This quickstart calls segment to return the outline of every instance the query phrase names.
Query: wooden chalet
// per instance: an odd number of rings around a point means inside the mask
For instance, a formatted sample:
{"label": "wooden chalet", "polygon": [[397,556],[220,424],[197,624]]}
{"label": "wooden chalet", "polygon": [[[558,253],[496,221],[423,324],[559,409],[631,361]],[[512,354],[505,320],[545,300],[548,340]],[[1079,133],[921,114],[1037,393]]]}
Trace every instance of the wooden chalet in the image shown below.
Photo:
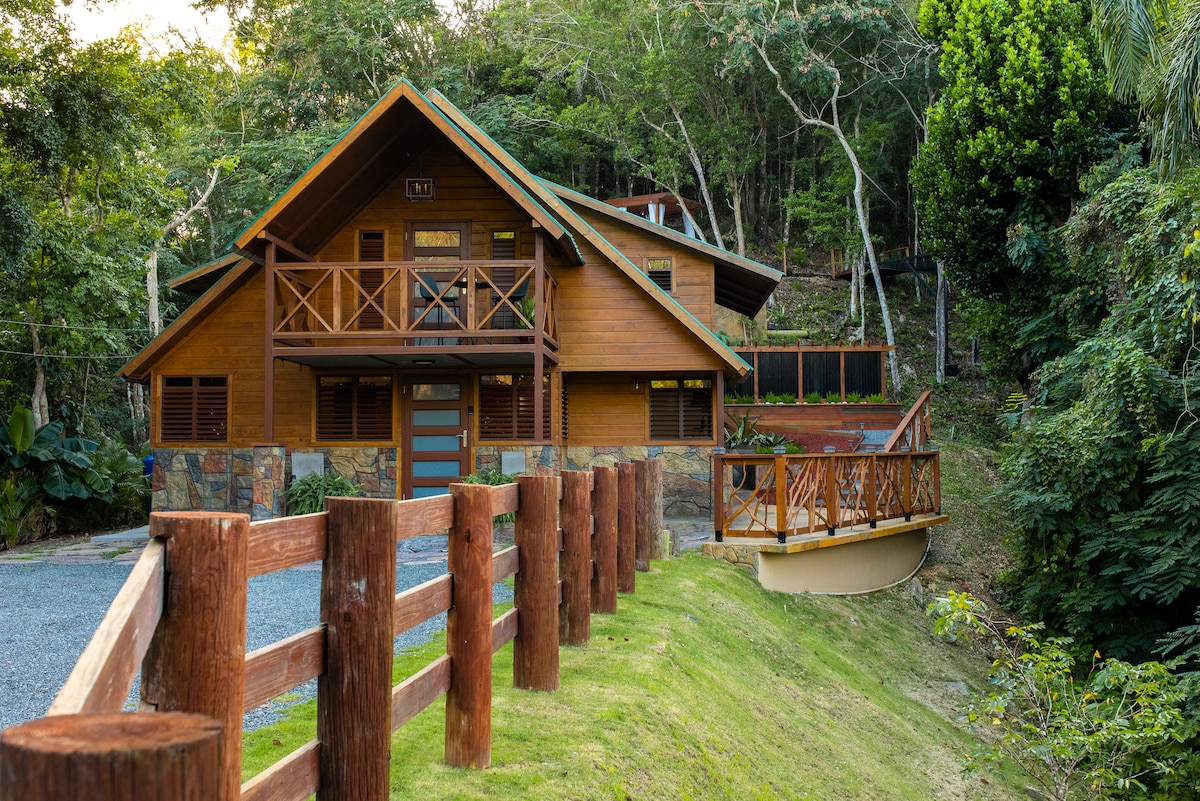
{"label": "wooden chalet", "polygon": [[754,316],[783,276],[779,272],[535,177],[436,91],[422,93],[400,81],[234,240],[227,255],[172,282],[199,298],[120,372],[126,379],[150,386],[155,510],[236,510],[260,519],[282,514],[280,494],[290,476],[314,470],[339,471],[375,497],[413,498],[442,493],[461,476],[491,466],[510,472],[584,468],[630,458],[663,455],[667,512],[706,512],[710,507],[711,452],[721,442],[723,389],[742,380],[751,367],[710,330],[719,307]]}

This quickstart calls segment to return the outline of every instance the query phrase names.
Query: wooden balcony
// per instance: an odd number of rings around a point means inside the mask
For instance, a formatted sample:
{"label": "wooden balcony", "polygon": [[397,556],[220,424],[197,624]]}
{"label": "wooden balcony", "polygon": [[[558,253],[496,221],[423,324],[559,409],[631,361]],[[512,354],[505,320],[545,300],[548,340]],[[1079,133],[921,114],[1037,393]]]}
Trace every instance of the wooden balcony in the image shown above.
{"label": "wooden balcony", "polygon": [[492,261],[327,263],[321,262],[276,263],[270,275],[273,355],[302,361],[339,356],[386,356],[400,353],[423,356],[454,354],[464,361],[488,362],[487,356],[539,353],[554,362],[558,348],[557,283],[536,261]]}
{"label": "wooden balcony", "polygon": [[873,529],[887,520],[911,521],[915,515],[941,515],[939,451],[935,450],[912,452],[899,452],[774,455],[714,454],[714,511],[718,542],[725,537],[775,538],[781,544],[791,537],[834,535],[855,527]]}

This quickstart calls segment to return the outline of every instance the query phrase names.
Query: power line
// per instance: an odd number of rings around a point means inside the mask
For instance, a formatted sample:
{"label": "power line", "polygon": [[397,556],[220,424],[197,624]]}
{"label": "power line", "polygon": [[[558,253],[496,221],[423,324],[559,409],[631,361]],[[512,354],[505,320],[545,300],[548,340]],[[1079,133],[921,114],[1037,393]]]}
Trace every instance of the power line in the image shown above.
{"label": "power line", "polygon": [[85,356],[66,354],[45,353],[39,354],[28,352],[24,352],[5,350],[0,350],[0,354],[17,355],[32,357],[75,359],[89,359],[93,360],[110,359],[119,359],[127,361],[133,358],[132,356]]}
{"label": "power line", "polygon": [[[39,328],[53,328],[83,331],[110,332],[147,332],[149,327],[131,328],[110,328],[98,327],[76,326],[61,324],[39,323],[33,323],[34,327]],[[23,327],[27,327],[28,323],[24,321],[20,321],[0,319],[0,324],[8,324]]]}

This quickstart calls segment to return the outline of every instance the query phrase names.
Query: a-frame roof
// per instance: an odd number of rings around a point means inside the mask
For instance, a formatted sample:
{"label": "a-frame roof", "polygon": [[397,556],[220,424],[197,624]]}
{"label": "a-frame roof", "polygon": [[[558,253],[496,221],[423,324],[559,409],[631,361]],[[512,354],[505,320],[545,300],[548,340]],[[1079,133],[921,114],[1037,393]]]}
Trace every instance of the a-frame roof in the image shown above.
{"label": "a-frame roof", "polygon": [[499,167],[406,80],[400,80],[354,124],[328,150],[262,212],[232,243],[234,249],[257,260],[261,247],[257,242],[270,238],[300,256],[317,252],[368,202],[420,159],[427,143],[439,136],[448,140],[534,221],[535,226],[544,229],[563,257],[578,265],[582,257],[560,222]]}
{"label": "a-frame roof", "polygon": [[[782,275],[776,271],[705,244],[540,179],[529,172],[436,90],[423,95],[406,81],[401,81],[372,107],[230,244],[234,252],[248,259],[240,262],[230,254],[174,281],[189,289],[210,288],[179,319],[120,371],[132,380],[146,380],[153,360],[218,304],[233,286],[242,283],[251,261],[260,261],[265,240],[271,240],[302,257],[320,250],[355,214],[419,158],[423,143],[435,136],[445,137],[543,230],[568,263],[583,264],[576,239],[585,240],[718,356],[730,373],[742,375],[751,368],[672,296],[665,292],[572,208],[573,204],[608,213],[712,258],[717,267],[717,302],[752,315],[762,306]],[[720,287],[740,286],[740,294]]]}

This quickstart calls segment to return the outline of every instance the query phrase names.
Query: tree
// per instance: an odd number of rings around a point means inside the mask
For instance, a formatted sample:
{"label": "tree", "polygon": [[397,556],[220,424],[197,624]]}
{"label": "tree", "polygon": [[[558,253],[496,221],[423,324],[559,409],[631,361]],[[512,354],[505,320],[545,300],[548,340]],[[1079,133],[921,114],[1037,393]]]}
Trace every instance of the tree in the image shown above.
{"label": "tree", "polygon": [[1092,24],[1100,43],[1102,56],[1115,94],[1124,101],[1140,101],[1151,117],[1151,139],[1156,157],[1167,174],[1173,174],[1194,156],[1200,119],[1197,115],[1197,103],[1200,98],[1200,4],[1167,0],[1093,0]]}
{"label": "tree", "polygon": [[[1077,3],[1058,0],[930,0],[920,7],[921,32],[943,45],[939,70],[947,85],[928,115],[928,139],[921,144],[912,179],[922,205],[925,243],[934,256],[944,261],[949,279],[972,300],[975,321],[990,349],[992,375],[999,379],[1027,378],[1037,365],[1069,348],[1070,339],[1060,300],[1076,289],[1056,233],[1080,198],[1079,182],[1088,166],[1104,159],[1114,148],[1114,136],[1106,127],[1112,105],[1102,72],[1096,68],[1082,9]],[[1076,304],[1077,314],[1094,324],[1102,313],[1101,294],[1092,305]]]}
{"label": "tree", "polygon": [[[897,42],[896,27],[903,27],[904,17],[896,6],[885,0],[843,0],[805,7],[734,2],[716,3],[697,0],[692,5],[713,31],[713,42],[726,48],[723,61],[729,73],[740,73],[760,63],[772,77],[776,91],[801,126],[812,127],[832,137],[842,149],[853,174],[852,197],[858,231],[873,276],[888,345],[895,345],[895,336],[871,232],[866,195],[867,173],[843,122],[843,99],[869,93],[867,88],[881,77],[870,67],[883,49]],[[901,386],[897,357],[894,349],[888,353],[893,387]]]}

